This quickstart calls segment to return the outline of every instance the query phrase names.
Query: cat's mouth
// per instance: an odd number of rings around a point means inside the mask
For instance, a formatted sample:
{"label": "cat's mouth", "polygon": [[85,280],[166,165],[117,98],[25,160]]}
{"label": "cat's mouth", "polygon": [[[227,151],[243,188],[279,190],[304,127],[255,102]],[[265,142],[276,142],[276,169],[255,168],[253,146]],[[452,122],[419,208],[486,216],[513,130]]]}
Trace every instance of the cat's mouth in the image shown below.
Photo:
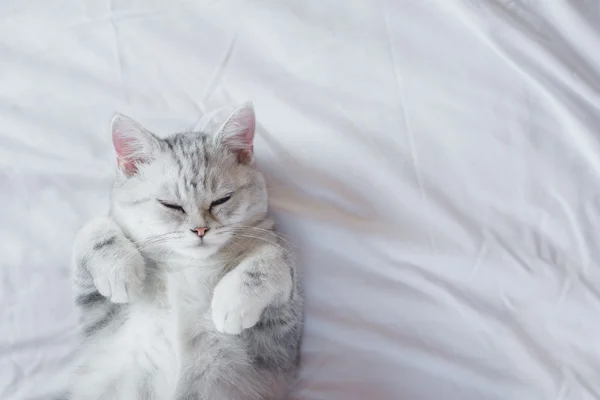
{"label": "cat's mouth", "polygon": [[223,236],[223,232],[218,229],[220,228],[211,228],[211,232],[206,235],[202,237],[196,237],[192,240],[191,247],[196,248],[210,248],[221,247],[223,242],[226,241],[226,236]]}
{"label": "cat's mouth", "polygon": [[213,238],[200,238],[196,240],[195,240],[191,247],[198,248],[208,248],[215,247],[217,244]]}

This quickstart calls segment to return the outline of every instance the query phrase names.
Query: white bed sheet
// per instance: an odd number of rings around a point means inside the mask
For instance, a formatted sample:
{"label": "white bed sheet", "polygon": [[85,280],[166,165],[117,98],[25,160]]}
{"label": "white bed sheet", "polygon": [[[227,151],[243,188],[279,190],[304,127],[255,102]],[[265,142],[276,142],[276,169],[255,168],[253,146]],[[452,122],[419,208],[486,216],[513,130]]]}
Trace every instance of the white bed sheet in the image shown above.
{"label": "white bed sheet", "polygon": [[595,0],[257,0],[253,1],[81,0],[2,0],[0,12],[0,399],[16,399],[43,396],[64,384],[64,368],[73,357],[75,318],[70,300],[69,265],[72,237],[86,219],[106,212],[114,161],[107,125],[114,110],[128,114],[160,134],[197,128],[206,111],[253,99],[259,123],[256,153],[270,181],[272,209],[285,233],[295,243],[306,281],[307,315],[301,375],[292,400],[600,399],[600,248],[598,244],[600,213],[599,171],[600,3]]}

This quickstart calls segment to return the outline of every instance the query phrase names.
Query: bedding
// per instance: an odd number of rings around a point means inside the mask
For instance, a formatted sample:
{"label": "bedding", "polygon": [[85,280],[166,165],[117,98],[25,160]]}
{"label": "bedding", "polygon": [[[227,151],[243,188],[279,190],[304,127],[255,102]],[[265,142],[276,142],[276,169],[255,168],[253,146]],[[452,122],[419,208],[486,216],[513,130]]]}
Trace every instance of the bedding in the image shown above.
{"label": "bedding", "polygon": [[0,3],[0,363],[0,399],[45,399],[63,388],[76,350],[76,323],[69,280],[71,243],[77,230],[91,217],[105,214],[115,164],[108,128],[113,112],[128,114],[159,134],[203,128],[216,118],[211,112],[252,99],[259,119],[255,152],[269,182],[272,210],[283,233],[292,242],[304,276],[307,304],[301,373],[291,400],[600,399],[600,245],[600,142],[600,3],[594,0],[303,0],[211,1],[123,0],[5,0]]}

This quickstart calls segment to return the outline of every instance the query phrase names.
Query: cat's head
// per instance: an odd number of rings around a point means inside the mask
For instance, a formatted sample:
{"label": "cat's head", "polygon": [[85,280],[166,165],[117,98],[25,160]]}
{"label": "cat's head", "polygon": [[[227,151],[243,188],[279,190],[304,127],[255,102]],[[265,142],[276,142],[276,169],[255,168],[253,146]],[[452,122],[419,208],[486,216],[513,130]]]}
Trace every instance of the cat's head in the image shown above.
{"label": "cat's head", "polygon": [[266,217],[268,203],[266,185],[262,174],[253,165],[253,142],[255,127],[255,117],[252,105],[246,104],[233,112],[213,136],[201,133],[180,133],[162,139],[149,132],[129,118],[119,115],[114,118],[112,124],[112,139],[117,156],[118,174],[113,190],[112,203],[112,215],[125,231],[142,249],[161,250],[195,258],[204,258],[217,252],[237,233],[242,234],[245,227]]}

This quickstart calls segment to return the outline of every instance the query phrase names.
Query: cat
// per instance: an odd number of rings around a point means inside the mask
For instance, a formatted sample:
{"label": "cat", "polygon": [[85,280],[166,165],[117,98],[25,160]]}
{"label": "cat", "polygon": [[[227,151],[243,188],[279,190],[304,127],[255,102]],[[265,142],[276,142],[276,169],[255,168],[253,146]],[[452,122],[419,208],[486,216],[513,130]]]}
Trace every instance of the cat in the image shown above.
{"label": "cat", "polygon": [[291,256],[268,216],[268,195],[264,177],[254,164],[253,143],[256,116],[250,103],[236,109],[213,136],[203,133],[180,133],[161,139],[126,116],[118,115],[112,121],[112,138],[118,166],[112,193],[109,217],[92,220],[77,233],[73,251],[75,303],[80,315],[81,356],[67,399],[72,400],[278,400],[285,397],[294,381],[299,364],[299,351],[303,325],[303,295],[297,272]]}

